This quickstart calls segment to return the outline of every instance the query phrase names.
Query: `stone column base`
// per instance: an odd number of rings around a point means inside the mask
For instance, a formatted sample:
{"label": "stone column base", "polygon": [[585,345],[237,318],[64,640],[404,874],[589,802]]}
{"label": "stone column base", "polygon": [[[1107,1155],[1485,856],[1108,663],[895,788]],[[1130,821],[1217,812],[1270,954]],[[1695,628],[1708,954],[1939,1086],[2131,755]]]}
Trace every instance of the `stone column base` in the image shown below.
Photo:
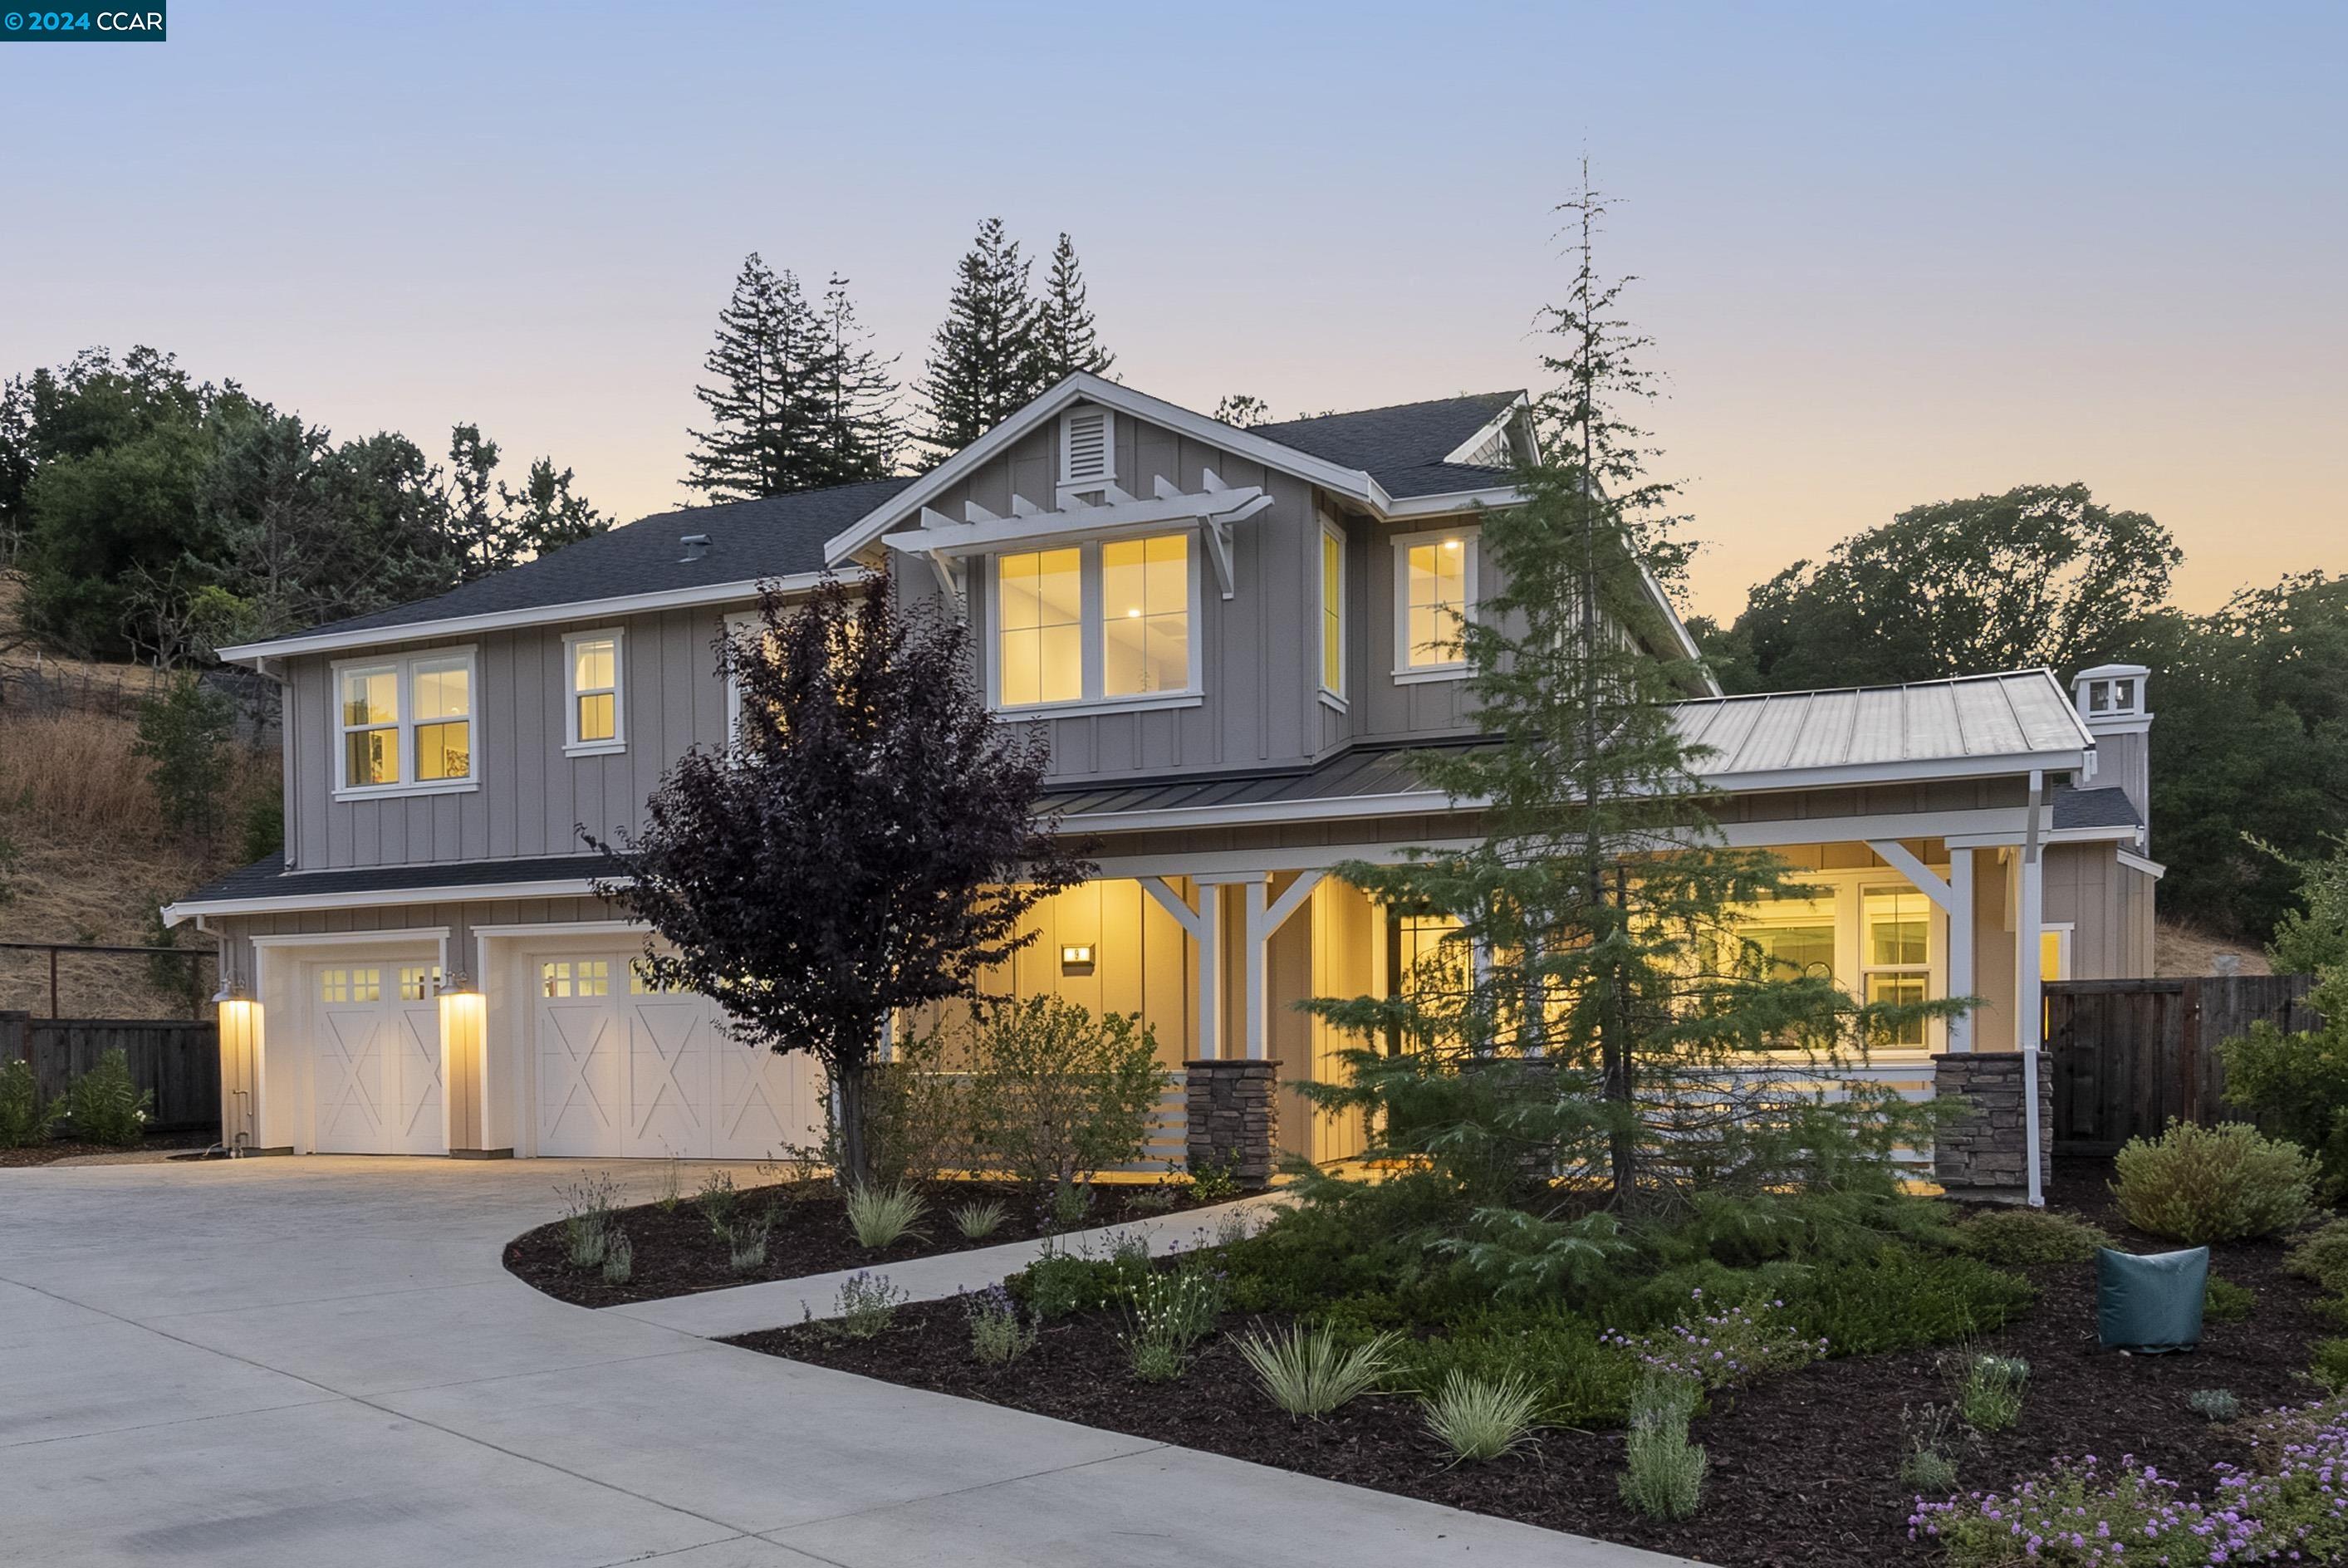
{"label": "stone column base", "polygon": [[1187,1140],[1186,1162],[1192,1171],[1211,1168],[1227,1170],[1241,1187],[1251,1189],[1268,1186],[1273,1172],[1277,1150],[1276,1063],[1265,1059],[1207,1059],[1186,1062]]}
{"label": "stone column base", "polygon": [[[1970,1114],[1945,1122],[1936,1134],[1934,1147],[1935,1179],[1951,1194],[1976,1202],[2024,1202],[2027,1196],[2027,1156],[2024,1057],[2020,1051],[1939,1054],[1933,1057],[1936,1099],[1960,1099],[1969,1103]],[[2037,1078],[2041,1181],[2051,1173],[2054,1139],[2053,1076],[2042,1051]]]}

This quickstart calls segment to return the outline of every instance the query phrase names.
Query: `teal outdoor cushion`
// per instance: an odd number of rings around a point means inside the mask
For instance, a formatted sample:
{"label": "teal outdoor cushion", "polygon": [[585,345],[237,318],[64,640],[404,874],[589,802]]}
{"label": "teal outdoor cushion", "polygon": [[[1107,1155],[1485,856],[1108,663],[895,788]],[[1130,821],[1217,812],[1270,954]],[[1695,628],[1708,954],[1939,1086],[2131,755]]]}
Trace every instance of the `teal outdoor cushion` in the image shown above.
{"label": "teal outdoor cushion", "polygon": [[2192,1349],[2199,1342],[2209,1271],[2209,1249],[2204,1246],[2157,1254],[2134,1255],[2099,1248],[2097,1262],[2098,1336],[2103,1348],[2153,1353]]}

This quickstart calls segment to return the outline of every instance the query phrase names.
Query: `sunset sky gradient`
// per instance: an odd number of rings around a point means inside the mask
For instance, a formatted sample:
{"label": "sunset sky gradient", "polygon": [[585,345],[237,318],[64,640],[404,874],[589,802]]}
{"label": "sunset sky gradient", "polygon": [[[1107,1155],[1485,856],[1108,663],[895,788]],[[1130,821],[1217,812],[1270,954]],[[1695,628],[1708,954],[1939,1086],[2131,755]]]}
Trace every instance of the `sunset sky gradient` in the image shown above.
{"label": "sunset sky gradient", "polygon": [[999,214],[1035,251],[1073,232],[1121,379],[1192,407],[1247,390],[1287,415],[1529,384],[1535,310],[1563,289],[1551,212],[1585,147],[1619,204],[1603,261],[1638,277],[1628,301],[1671,387],[1651,420],[1705,538],[1692,608],[1733,615],[1750,583],[1918,501],[2073,479],[2168,524],[2188,553],[2177,596],[2197,610],[2285,571],[2348,562],[2348,13],[2335,5],[1691,5],[285,6],[187,2],[162,46],[0,44],[0,98],[12,133],[0,181],[0,375],[61,361],[84,345],[150,343],[347,436],[396,427],[438,450],[452,421],[478,420],[516,465],[550,451],[598,504],[626,518],[676,505],[700,356],[744,252],[819,281],[838,268],[903,372],[917,372],[958,255],[980,218]]}

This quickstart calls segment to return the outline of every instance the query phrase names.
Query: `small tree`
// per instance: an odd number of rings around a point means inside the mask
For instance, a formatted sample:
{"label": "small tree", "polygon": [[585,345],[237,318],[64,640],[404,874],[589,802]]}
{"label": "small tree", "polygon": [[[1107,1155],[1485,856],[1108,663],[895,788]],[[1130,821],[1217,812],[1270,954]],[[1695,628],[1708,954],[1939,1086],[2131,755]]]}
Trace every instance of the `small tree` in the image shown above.
{"label": "small tree", "polygon": [[228,745],[233,723],[233,706],[224,697],[205,689],[199,676],[191,670],[174,676],[161,695],[145,699],[139,707],[138,737],[131,749],[149,763],[148,776],[168,826],[208,840],[218,830],[226,775]]}
{"label": "small tree", "polygon": [[823,1062],[832,1086],[844,1176],[854,1184],[870,1177],[864,1108],[867,1079],[888,1019],[901,1011],[975,994],[983,972],[1035,939],[1022,919],[1037,902],[1085,877],[1089,868],[1055,840],[1056,820],[1034,814],[1048,752],[1037,731],[1004,727],[977,695],[967,628],[922,606],[901,606],[886,573],[870,579],[860,598],[831,581],[795,610],[770,588],[762,593],[759,627],[719,645],[721,667],[739,688],[741,720],[730,749],[694,748],[669,770],[648,803],[645,827],[610,842],[582,834],[614,860],[618,879],[599,888],[674,949],[647,948],[646,969],[654,982],[700,991],[726,1006],[740,1037],[779,1051],[808,1050]]}
{"label": "small tree", "polygon": [[1108,1013],[1097,1020],[1084,1006],[1050,995],[985,1008],[975,1021],[971,1062],[970,1101],[976,1150],[1025,1182],[1039,1189],[1063,1187],[1139,1157],[1164,1081],[1153,1032],[1134,1015]]}

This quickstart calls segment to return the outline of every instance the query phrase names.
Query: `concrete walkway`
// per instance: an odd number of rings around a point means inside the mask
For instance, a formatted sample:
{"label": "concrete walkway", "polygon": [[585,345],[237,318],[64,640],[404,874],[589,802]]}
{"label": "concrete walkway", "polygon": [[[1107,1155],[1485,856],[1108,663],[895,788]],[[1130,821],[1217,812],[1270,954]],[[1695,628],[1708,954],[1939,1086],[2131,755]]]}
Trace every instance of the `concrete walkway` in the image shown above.
{"label": "concrete walkway", "polygon": [[[1143,1568],[1533,1564],[1548,1568],[1639,1568],[1673,1560],[748,1353],[632,1315],[556,1304],[504,1274],[500,1244],[555,1212],[551,1188],[587,1169],[577,1163],[307,1158],[0,1171],[0,1559],[11,1564],[595,1565],[651,1560],[682,1568],[1139,1565]],[[657,1172],[623,1168],[620,1180],[645,1198]]]}
{"label": "concrete walkway", "polygon": [[701,1337],[718,1338],[838,1315],[838,1295],[845,1283],[863,1272],[881,1275],[910,1302],[938,1300],[996,1283],[1035,1262],[1050,1245],[1088,1255],[1106,1256],[1125,1238],[1142,1239],[1154,1255],[1215,1243],[1227,1224],[1250,1233],[1289,1199],[1273,1191],[1203,1210],[1155,1217],[1068,1234],[1052,1241],[1022,1241],[879,1266],[759,1283],[601,1309]]}

